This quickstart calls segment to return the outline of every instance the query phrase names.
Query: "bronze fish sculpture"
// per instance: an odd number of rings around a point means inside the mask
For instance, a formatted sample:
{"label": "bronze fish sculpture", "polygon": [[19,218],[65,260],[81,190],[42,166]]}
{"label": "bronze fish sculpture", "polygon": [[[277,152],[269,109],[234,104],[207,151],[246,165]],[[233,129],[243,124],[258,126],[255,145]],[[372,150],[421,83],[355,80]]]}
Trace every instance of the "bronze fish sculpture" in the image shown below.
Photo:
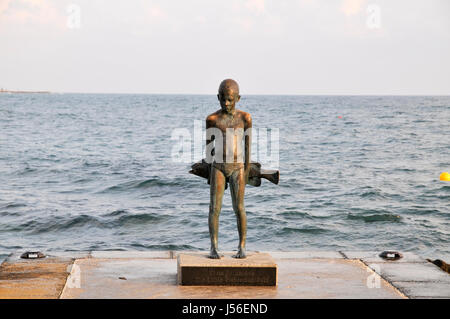
{"label": "bronze fish sculpture", "polygon": [[[248,184],[257,187],[261,186],[261,179],[265,179],[275,184],[279,184],[279,170],[267,170],[261,169],[261,164],[257,162],[251,162],[250,167],[249,177],[247,183]],[[192,165],[189,173],[193,174],[200,177],[207,179],[209,184],[210,173],[211,169],[211,164],[207,163],[205,159],[202,160]]]}

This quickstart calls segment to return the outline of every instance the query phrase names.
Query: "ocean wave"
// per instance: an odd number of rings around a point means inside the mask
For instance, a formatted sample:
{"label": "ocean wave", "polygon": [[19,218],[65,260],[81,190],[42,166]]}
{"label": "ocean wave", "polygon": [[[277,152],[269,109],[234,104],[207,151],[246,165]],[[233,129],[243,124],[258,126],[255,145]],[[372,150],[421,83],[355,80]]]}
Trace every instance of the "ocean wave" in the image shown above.
{"label": "ocean wave", "polygon": [[435,214],[440,214],[441,212],[437,209],[432,209],[424,207],[414,207],[416,208],[411,208],[405,209],[400,212],[403,214],[424,215]]}
{"label": "ocean wave", "polygon": [[90,182],[94,180],[95,179],[89,178],[80,178],[73,181],[74,184],[82,184]]}
{"label": "ocean wave", "polygon": [[328,229],[317,227],[306,227],[300,228],[288,227],[284,227],[277,231],[277,235],[285,235],[294,233],[311,234],[311,235],[322,234],[329,231]]}
{"label": "ocean wave", "polygon": [[108,225],[97,218],[93,216],[83,214],[83,215],[76,216],[71,218],[69,217],[46,218],[42,219],[29,221],[19,226],[16,226],[16,230],[22,230],[29,233],[34,234],[57,232],[65,231],[84,227],[88,228],[93,227],[104,227]]}
{"label": "ocean wave", "polygon": [[86,160],[82,160],[82,166],[85,167],[107,167],[111,166],[111,163],[107,162],[90,162]]}
{"label": "ocean wave", "polygon": [[23,246],[14,245],[10,245],[8,246],[0,244],[0,249],[11,250],[15,250],[23,248],[21,247]]}
{"label": "ocean wave", "polygon": [[118,226],[143,225],[148,224],[153,224],[161,221],[166,220],[170,217],[166,215],[162,215],[147,213],[143,213],[139,214],[135,214],[123,215],[111,222],[115,225]]}
{"label": "ocean wave", "polygon": [[354,220],[359,220],[363,221],[367,223],[376,222],[401,222],[402,218],[401,216],[389,213],[369,214],[370,215],[348,213],[347,215],[347,219]]}
{"label": "ocean wave", "polygon": [[350,192],[344,194],[344,196],[351,196],[353,195],[358,196],[362,198],[373,199],[383,199],[388,197],[397,196],[396,194],[388,194],[384,192],[380,189],[369,186],[365,186],[367,187],[358,188],[354,189]]}
{"label": "ocean wave", "polygon": [[15,174],[19,176],[23,176],[28,174],[33,173],[38,171],[38,169],[29,167],[26,167],[22,169],[16,171]]}
{"label": "ocean wave", "polygon": [[360,197],[365,198],[385,198],[385,197],[381,192],[377,190],[372,190],[374,191],[368,191],[361,194],[360,193]]}
{"label": "ocean wave", "polygon": [[16,212],[0,211],[0,216],[20,216],[20,213]]}
{"label": "ocean wave", "polygon": [[135,249],[137,248],[141,248],[153,250],[198,250],[201,248],[186,244],[179,245],[173,244],[147,244],[133,243],[129,246]]}
{"label": "ocean wave", "polygon": [[336,214],[331,215],[333,216],[324,216],[314,215],[307,212],[295,210],[287,210],[289,211],[284,211],[278,214],[281,216],[285,218],[286,219],[307,219],[311,220],[318,219],[326,219],[335,218]]}
{"label": "ocean wave", "polygon": [[307,218],[311,219],[313,216],[306,212],[295,210],[288,210],[280,213],[278,214],[281,216],[289,218]]}
{"label": "ocean wave", "polygon": [[129,214],[130,213],[126,210],[114,210],[114,211],[107,213],[103,214],[102,217],[112,217],[121,216],[125,214]]}
{"label": "ocean wave", "polygon": [[23,203],[13,203],[15,202],[7,204],[6,205],[0,206],[0,209],[6,209],[17,208],[26,207],[27,205]]}
{"label": "ocean wave", "polygon": [[416,169],[408,168],[396,168],[394,169],[393,170],[393,171],[400,172],[405,172],[410,173],[418,171]]}
{"label": "ocean wave", "polygon": [[166,215],[160,215],[152,213],[142,213],[138,214],[130,213],[124,210],[120,210],[105,214],[100,217],[84,214],[76,216],[63,217],[61,216],[52,216],[44,218],[35,218],[22,223],[19,223],[4,225],[0,229],[1,232],[24,232],[32,234],[38,234],[64,232],[76,229],[81,229],[85,230],[91,228],[111,229],[113,228],[152,225],[168,219],[170,217]]}
{"label": "ocean wave", "polygon": [[143,180],[135,180],[121,183],[108,187],[99,193],[119,192],[123,192],[133,190],[146,189],[156,187],[188,187],[193,182],[186,179],[170,180],[166,180],[159,178],[151,178]]}

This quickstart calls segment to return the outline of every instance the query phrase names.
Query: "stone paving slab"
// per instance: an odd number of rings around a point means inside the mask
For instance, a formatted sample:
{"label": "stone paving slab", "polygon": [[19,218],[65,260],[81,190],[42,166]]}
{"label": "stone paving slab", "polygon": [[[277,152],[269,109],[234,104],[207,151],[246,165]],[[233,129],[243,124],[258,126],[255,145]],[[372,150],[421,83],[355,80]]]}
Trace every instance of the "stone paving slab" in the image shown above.
{"label": "stone paving slab", "polygon": [[[266,253],[270,254],[273,258],[278,259],[283,259],[316,258],[326,258],[343,259],[344,257],[342,254],[336,251],[295,251],[291,252],[275,251],[247,251],[248,254],[255,253]],[[206,252],[200,251],[172,251],[173,258],[177,258],[178,254],[203,254]],[[236,253],[236,251],[224,251],[219,254],[226,255],[232,255]]]}
{"label": "stone paving slab", "polygon": [[92,251],[90,255],[92,258],[96,258],[107,259],[111,258],[115,259],[120,258],[128,258],[128,259],[132,258],[136,259],[145,258],[164,258],[168,259],[172,257],[171,251]]}
{"label": "stone paving slab", "polygon": [[53,251],[55,252],[50,251],[45,254],[49,257],[69,258],[73,259],[88,258],[90,257],[90,252],[88,251],[63,251],[65,252],[57,251]]}
{"label": "stone paving slab", "polygon": [[[60,298],[77,299],[75,298],[90,299],[103,298],[107,299],[114,298],[168,298],[172,287],[177,286],[176,279],[176,260],[172,259],[131,259],[121,258],[117,259],[109,258],[91,258],[76,260],[73,268],[79,271],[71,271],[71,277],[68,278],[68,282],[79,282],[79,286],[73,285],[66,285]],[[74,274],[80,278],[72,278]]]}
{"label": "stone paving slab", "polygon": [[[181,286],[177,284],[177,259],[137,259],[89,258],[76,260],[74,267],[78,272],[80,287],[65,287],[61,297],[66,298],[176,298],[184,299],[209,298],[303,298],[405,298],[400,292],[381,278],[380,288],[369,288],[367,284],[368,277],[373,274],[363,263],[357,260],[331,259],[320,258],[314,259],[275,259],[279,270],[278,287],[230,286]],[[69,277],[68,282],[73,282]]]}
{"label": "stone paving slab", "polygon": [[450,298],[450,283],[446,282],[393,282],[393,285],[409,297],[412,298]]}
{"label": "stone paving slab", "polygon": [[75,258],[71,256],[73,254],[67,255],[60,255],[62,256],[50,255],[46,254],[46,258],[28,259],[24,259],[19,256],[21,256],[23,252],[16,252],[11,254],[6,258],[4,262],[7,263],[13,264],[22,263],[27,263],[31,265],[39,263],[46,263],[63,262],[67,262],[72,263]]}
{"label": "stone paving slab", "polygon": [[450,275],[431,263],[396,263],[398,264],[390,263],[376,263],[372,264],[368,264],[368,266],[378,272],[384,278],[391,282],[399,282],[404,281],[409,282],[413,281],[418,282],[440,282],[450,284]]}
{"label": "stone paving slab", "polygon": [[332,258],[333,259],[343,259],[344,257],[343,255],[338,252],[334,251],[309,251],[287,252],[282,252],[276,251],[278,252],[266,252],[269,253],[273,258],[280,259],[295,259],[314,258],[319,259],[323,258],[328,259]]}
{"label": "stone paving slab", "polygon": [[347,258],[352,259],[361,259],[367,263],[427,263],[427,259],[417,256],[416,254],[409,252],[402,252],[403,258],[396,260],[387,260],[379,257],[380,251],[343,251],[343,253]]}
{"label": "stone paving slab", "polygon": [[0,299],[52,299],[59,298],[68,277],[70,266],[73,262],[73,258],[66,258],[50,257],[39,259],[18,259],[16,254],[9,258],[0,265]]}
{"label": "stone paving slab", "polygon": [[311,259],[287,259],[276,260],[279,268],[279,282],[280,290],[279,294],[280,298],[332,298],[353,299],[380,298],[384,299],[397,298],[406,298],[401,294],[393,287],[388,283],[384,279],[380,278],[380,284],[379,288],[370,288],[367,283],[373,274],[362,262],[356,260],[313,258]]}

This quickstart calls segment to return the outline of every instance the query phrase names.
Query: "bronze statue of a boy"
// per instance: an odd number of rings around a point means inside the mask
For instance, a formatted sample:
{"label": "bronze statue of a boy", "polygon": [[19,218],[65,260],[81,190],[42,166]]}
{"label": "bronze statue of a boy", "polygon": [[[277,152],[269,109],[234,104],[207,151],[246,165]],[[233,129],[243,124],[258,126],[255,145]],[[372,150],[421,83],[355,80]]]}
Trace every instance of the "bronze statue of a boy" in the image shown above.
{"label": "bronze statue of a boy", "polygon": [[[236,109],[235,105],[240,99],[238,83],[231,79],[225,79],[220,85],[217,95],[222,108],[206,117],[206,161],[212,165],[209,177],[210,187],[209,228],[211,243],[209,258],[219,259],[218,248],[218,240],[219,218],[225,186],[229,181],[233,208],[236,215],[239,235],[239,245],[237,254],[232,257],[239,258],[246,258],[245,244],[246,240],[247,222],[244,201],[245,186],[248,181],[250,171],[251,137],[252,120],[250,114]],[[243,141],[245,145],[242,153],[242,146]]]}

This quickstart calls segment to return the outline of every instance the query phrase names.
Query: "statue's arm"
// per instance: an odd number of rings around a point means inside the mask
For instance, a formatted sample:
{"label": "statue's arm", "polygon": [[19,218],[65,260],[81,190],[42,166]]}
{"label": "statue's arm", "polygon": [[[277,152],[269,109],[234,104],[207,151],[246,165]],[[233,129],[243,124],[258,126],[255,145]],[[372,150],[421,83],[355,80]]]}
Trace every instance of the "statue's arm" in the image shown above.
{"label": "statue's arm", "polygon": [[214,145],[210,143],[213,143],[215,136],[211,134],[208,130],[214,127],[215,127],[214,119],[210,116],[209,115],[206,119],[206,159],[207,163],[212,163],[213,158],[214,154],[214,149],[211,150],[213,151],[209,151],[213,146]]}
{"label": "statue's arm", "polygon": [[247,113],[245,117],[245,158],[244,167],[246,179],[246,181],[248,181],[249,171],[250,173],[251,155],[252,131],[252,120],[251,115]]}

